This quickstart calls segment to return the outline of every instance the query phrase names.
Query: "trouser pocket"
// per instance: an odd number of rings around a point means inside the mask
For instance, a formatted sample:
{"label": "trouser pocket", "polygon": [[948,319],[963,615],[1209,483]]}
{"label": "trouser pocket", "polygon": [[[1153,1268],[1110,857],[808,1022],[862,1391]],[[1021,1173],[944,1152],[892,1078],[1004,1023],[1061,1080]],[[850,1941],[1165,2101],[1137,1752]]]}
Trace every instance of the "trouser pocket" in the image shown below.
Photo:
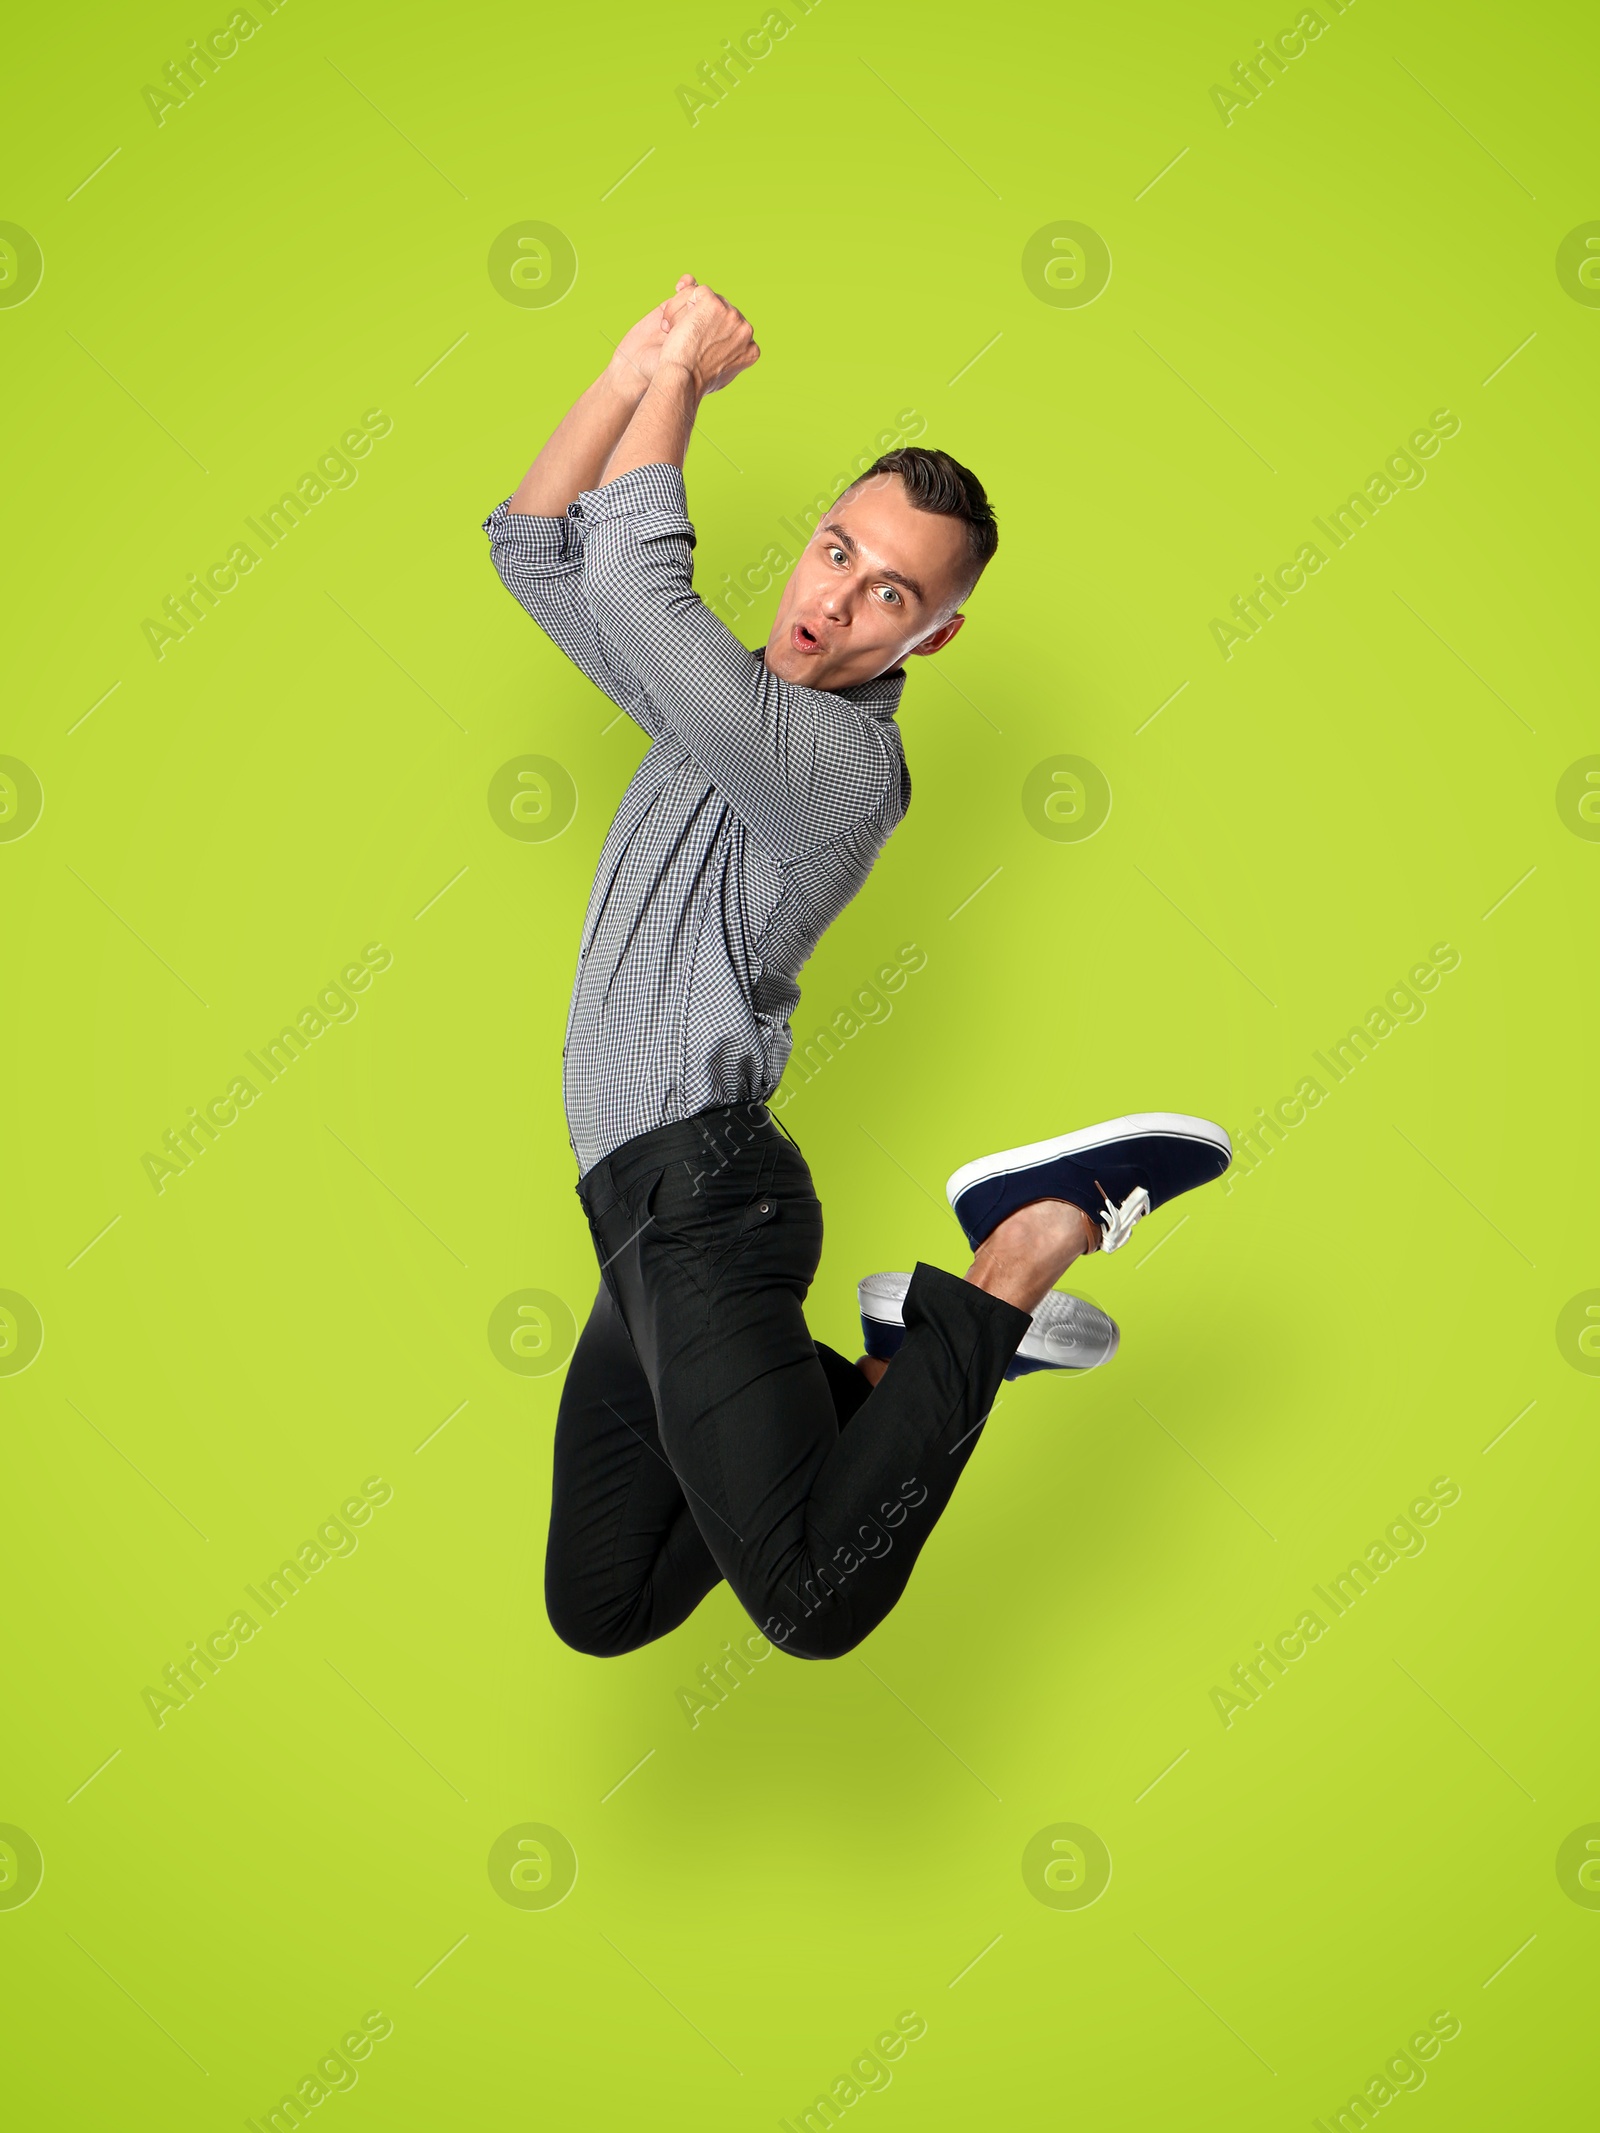
{"label": "trouser pocket", "polygon": [[754,1146],[719,1168],[679,1158],[647,1174],[629,1197],[642,1247],[654,1240],[714,1271],[736,1252],[746,1235],[778,1218],[779,1202],[773,1187],[775,1151],[768,1143]]}

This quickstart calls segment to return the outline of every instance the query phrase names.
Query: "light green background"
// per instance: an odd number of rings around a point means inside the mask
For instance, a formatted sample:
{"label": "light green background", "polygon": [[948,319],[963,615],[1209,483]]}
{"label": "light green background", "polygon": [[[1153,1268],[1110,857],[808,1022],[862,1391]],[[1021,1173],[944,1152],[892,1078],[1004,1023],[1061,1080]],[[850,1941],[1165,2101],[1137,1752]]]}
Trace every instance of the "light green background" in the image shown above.
{"label": "light green background", "polygon": [[[1438,2010],[1462,2024],[1398,2115],[1442,2130],[1573,2123],[1592,2084],[1600,1918],[1557,1883],[1557,1848],[1600,1814],[1592,1705],[1595,1382],[1556,1341],[1562,1308],[1598,1284],[1592,1084],[1596,849],[1556,809],[1561,773],[1599,748],[1591,628],[1596,314],[1557,281],[1560,240],[1599,213],[1588,13],[1358,2],[1226,126],[1209,91],[1294,9],[817,6],[693,127],[674,92],[762,16],[759,4],[593,11],[285,4],[158,128],[141,90],[227,14],[195,3],[19,18],[0,209],[43,248],[43,285],[0,317],[11,507],[5,752],[37,774],[44,815],[0,854],[6,916],[5,1287],[41,1314],[43,1351],[0,1385],[7,1511],[1,1816],[42,1848],[43,1886],[0,1918],[9,2086],[20,2123],[177,2129],[256,2121],[371,2009],[394,2026],[326,2114],[353,2127],[791,2124],[903,2012],[927,2027],[849,2124],[1269,2128],[1330,2118]],[[797,1036],[828,1023],[906,942],[927,965],[786,1107],[828,1211],[813,1330],[855,1353],[854,1282],[878,1268],[964,1264],[942,1179],[984,1150],[1150,1105],[1247,1125],[1439,942],[1460,966],[1259,1169],[1157,1218],[1085,1281],[1125,1335],[1103,1374],[1011,1386],[899,1609],[859,1654],[825,1667],[769,1659],[693,1728],[679,1694],[745,1625],[725,1590],[660,1645],[607,1665],[567,1652],[544,1623],[540,1581],[559,1373],[514,1375],[489,1350],[490,1313],[521,1288],[588,1310],[597,1279],[559,1106],[560,1034],[594,855],[643,744],[505,597],[478,528],[620,332],[688,268],[756,321],[763,363],[706,410],[688,474],[704,584],[744,567],[906,407],[991,486],[1004,541],[957,644],[911,676],[900,717],[916,788],[909,818],[808,968]],[[159,662],[140,627],[372,407],[393,420],[359,471]],[[372,941],[393,954],[359,1005],[159,1196],[140,1161]],[[1209,625],[1441,407],[1462,425],[1426,471],[1229,661]],[[1266,1696],[1224,1729],[1210,1693],[1440,1475],[1460,1500]],[[141,1695],[371,1476],[393,1497],[201,1693],[157,1728]],[[564,231],[580,271],[559,305],[519,309],[489,282],[490,244],[524,219]],[[1087,308],[1040,302],[1019,264],[1030,236],[1064,219],[1102,234],[1114,271]],[[494,773],[527,752],[562,763],[579,798],[563,836],[518,842],[489,816]],[[1020,798],[1035,765],[1068,753],[1100,768],[1114,805],[1088,841],[1035,835]],[[514,1908],[489,1883],[490,1846],[525,1822],[561,1831],[580,1870],[558,1908]],[[1022,1856],[1055,1823],[1094,1830],[1114,1868],[1091,1908],[1036,1902]]]}

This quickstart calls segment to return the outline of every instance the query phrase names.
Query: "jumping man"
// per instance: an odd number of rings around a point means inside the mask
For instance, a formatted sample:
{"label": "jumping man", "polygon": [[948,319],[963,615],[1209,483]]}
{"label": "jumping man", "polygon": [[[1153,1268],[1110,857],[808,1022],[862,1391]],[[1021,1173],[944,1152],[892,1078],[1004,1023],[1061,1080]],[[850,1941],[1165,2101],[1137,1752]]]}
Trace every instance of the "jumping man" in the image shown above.
{"label": "jumping man", "polygon": [[742,313],[686,274],[567,412],[515,493],[485,521],[498,575],[538,624],[651,741],[606,835],[585,920],[564,1049],[564,1108],[602,1281],[565,1378],[556,1431],[545,1601],[553,1628],[577,1651],[617,1656],[674,1630],[722,1578],[770,1641],[796,1657],[833,1658],[857,1646],[894,1606],[977,1441],[1002,1381],[1030,1370],[1095,1368],[1116,1353],[1117,1329],[1102,1312],[1054,1287],[1081,1253],[1117,1250],[1149,1211],[1226,1170],[1232,1150],[1221,1127],[1176,1113],[1141,1113],[963,1163],[947,1191],[974,1255],[962,1278],[927,1263],[860,1283],[866,1353],[856,1363],[809,1336],[802,1307],[821,1256],[822,1213],[806,1161],[766,1106],[790,1053],[799,974],[825,929],[860,889],[911,799],[897,714],[908,657],[937,654],[964,625],[962,607],[999,545],[995,517],[978,479],[943,451],[890,451],[840,495],[787,578],[765,649],[745,648],[695,594],[683,467],[699,403],[759,360]]}

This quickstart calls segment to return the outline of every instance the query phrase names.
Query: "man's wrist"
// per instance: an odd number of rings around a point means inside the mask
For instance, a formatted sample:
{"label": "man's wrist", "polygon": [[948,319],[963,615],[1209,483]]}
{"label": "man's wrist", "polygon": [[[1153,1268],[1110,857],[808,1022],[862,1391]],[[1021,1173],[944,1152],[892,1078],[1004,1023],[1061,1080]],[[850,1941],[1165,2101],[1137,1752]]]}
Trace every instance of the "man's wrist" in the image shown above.
{"label": "man's wrist", "polygon": [[682,389],[696,405],[704,395],[704,387],[696,367],[690,362],[679,357],[663,355],[658,363],[657,377]]}
{"label": "man's wrist", "polygon": [[605,468],[605,486],[642,465],[670,465],[682,469],[700,398],[696,376],[691,366],[678,357],[663,355]]}
{"label": "man's wrist", "polygon": [[614,357],[595,382],[595,388],[603,398],[630,410],[636,407],[647,389],[648,381],[632,363],[621,357]]}

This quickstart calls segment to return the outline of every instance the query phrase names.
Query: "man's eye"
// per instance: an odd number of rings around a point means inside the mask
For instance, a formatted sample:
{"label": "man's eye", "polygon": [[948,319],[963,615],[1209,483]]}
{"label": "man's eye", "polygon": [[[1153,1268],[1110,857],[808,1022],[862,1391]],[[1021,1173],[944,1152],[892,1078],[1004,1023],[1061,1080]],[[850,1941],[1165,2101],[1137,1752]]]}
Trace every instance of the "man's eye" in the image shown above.
{"label": "man's eye", "polygon": [[835,544],[830,546],[826,552],[830,558],[839,557],[843,557],[844,551],[837,545]]}
{"label": "man's eye", "polygon": [[900,595],[894,587],[881,588],[887,601],[900,602]]}

